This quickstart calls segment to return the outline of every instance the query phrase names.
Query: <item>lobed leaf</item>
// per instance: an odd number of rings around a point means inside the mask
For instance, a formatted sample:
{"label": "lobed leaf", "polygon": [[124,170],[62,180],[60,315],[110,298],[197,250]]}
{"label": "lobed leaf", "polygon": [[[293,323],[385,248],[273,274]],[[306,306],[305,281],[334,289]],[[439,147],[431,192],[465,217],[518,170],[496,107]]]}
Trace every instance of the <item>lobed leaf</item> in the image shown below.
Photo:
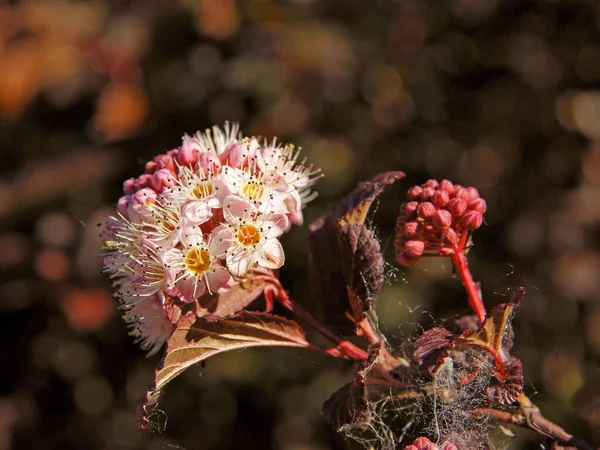
{"label": "lobed leaf", "polygon": [[233,316],[214,321],[199,317],[193,313],[189,313],[181,318],[174,332],[168,340],[165,356],[157,368],[154,379],[145,396],[138,405],[138,425],[142,428],[149,427],[149,418],[158,401],[159,393],[167,384],[188,368],[205,360],[210,357],[223,352],[261,346],[274,346],[305,347],[309,346],[302,328],[295,322],[272,314],[244,311]]}

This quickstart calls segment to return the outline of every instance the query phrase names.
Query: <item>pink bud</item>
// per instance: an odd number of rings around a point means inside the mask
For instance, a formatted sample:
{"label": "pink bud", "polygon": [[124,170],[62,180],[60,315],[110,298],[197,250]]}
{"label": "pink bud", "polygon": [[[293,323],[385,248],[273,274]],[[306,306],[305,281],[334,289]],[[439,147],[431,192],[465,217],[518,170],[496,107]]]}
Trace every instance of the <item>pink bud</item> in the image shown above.
{"label": "pink bud", "polygon": [[246,165],[250,156],[245,144],[240,142],[230,145],[223,153],[220,157],[223,164],[226,164],[236,168],[240,168],[245,165]]}
{"label": "pink bud", "polygon": [[446,442],[442,448],[442,450],[458,450],[457,446],[454,444],[450,442]]}
{"label": "pink bud", "polygon": [[456,232],[452,228],[448,228],[446,229],[445,229],[442,236],[445,244],[452,246],[458,242],[458,236]]}
{"label": "pink bud", "polygon": [[470,210],[466,212],[462,217],[461,220],[463,227],[467,229],[472,230],[476,229],[480,227],[483,221],[483,216],[479,212]]}
{"label": "pink bud", "polygon": [[404,447],[404,450],[419,450],[416,446],[412,445],[409,445]]}
{"label": "pink bud", "polygon": [[446,179],[445,179],[440,182],[439,189],[443,190],[449,193],[449,194],[453,193],[454,186],[452,182]]}
{"label": "pink bud", "polygon": [[481,198],[476,198],[478,199],[472,200],[469,204],[469,209],[477,212],[481,214],[484,214],[486,210],[486,202],[485,200]]}
{"label": "pink bud", "polygon": [[446,210],[441,209],[436,211],[434,215],[432,220],[434,227],[438,229],[442,229],[447,228],[451,226],[453,217],[451,213]]}
{"label": "pink bud", "polygon": [[410,217],[417,209],[419,205],[419,203],[415,201],[411,201],[413,202],[408,202],[403,204],[401,208],[401,209],[403,213],[406,217]]}
{"label": "pink bud", "polygon": [[419,236],[421,233],[421,228],[419,223],[412,221],[414,222],[409,222],[404,224],[403,229],[404,236],[408,239],[412,239]]}
{"label": "pink bud", "polygon": [[211,174],[215,173],[221,166],[221,162],[218,156],[211,152],[200,152],[198,159],[198,165],[200,169],[204,171],[205,174]]}
{"label": "pink bud", "polygon": [[154,158],[154,162],[156,162],[156,170],[163,169],[167,169],[174,173],[176,172],[176,166],[175,162],[173,158],[170,154],[161,154],[163,155],[158,155]]}
{"label": "pink bud", "polygon": [[418,216],[424,219],[428,219],[434,215],[437,209],[432,203],[428,202],[422,202],[424,203],[420,203],[417,210]]}
{"label": "pink bud", "polygon": [[420,240],[410,240],[405,243],[404,252],[409,258],[413,258],[422,255],[425,248],[424,242]]}
{"label": "pink bud", "polygon": [[123,217],[128,218],[128,208],[131,201],[131,195],[125,195],[120,198],[117,203],[117,210]]}
{"label": "pink bud", "polygon": [[448,192],[444,190],[437,190],[434,194],[432,198],[432,201],[435,206],[439,208],[444,208],[447,204],[450,199],[450,196]]}
{"label": "pink bud", "polygon": [[153,189],[147,188],[141,189],[131,196],[131,200],[128,209],[128,213],[131,220],[136,222],[149,221],[152,216],[152,209],[149,207],[156,202],[158,197],[157,193]]}
{"label": "pink bud", "polygon": [[466,202],[470,201],[471,199],[470,195],[467,189],[461,186],[457,189],[455,187],[455,190],[453,196],[455,198],[461,199]]}
{"label": "pink bud", "polygon": [[420,186],[413,186],[408,190],[407,197],[410,200],[416,201],[419,200],[423,190]]}
{"label": "pink bud", "polygon": [[135,183],[135,188],[136,192],[144,188],[151,188],[152,186],[152,175],[148,174],[144,174],[139,177],[138,178]]}
{"label": "pink bud", "polygon": [[420,260],[420,256],[414,257],[410,257],[405,254],[399,253],[396,255],[396,259],[398,263],[404,266],[411,266],[415,264]]}
{"label": "pink bud", "polygon": [[434,188],[430,187],[425,187],[423,190],[422,194],[421,196],[422,200],[430,200],[433,196],[436,191]]}
{"label": "pink bud", "polygon": [[176,158],[177,162],[181,165],[191,167],[197,162],[199,153],[198,145],[192,141],[185,141],[178,150]]}
{"label": "pink bud", "polygon": [[474,200],[480,197],[479,194],[478,190],[474,187],[468,187],[467,190],[470,200]]}
{"label": "pink bud", "polygon": [[431,180],[427,180],[423,185],[424,188],[428,188],[427,187],[435,189],[438,188],[439,184],[437,180],[433,179],[429,179]]}
{"label": "pink bud", "polygon": [[151,174],[155,172],[157,169],[157,163],[154,161],[150,161],[146,163],[145,167],[145,171],[147,174]]}
{"label": "pink bud", "polygon": [[467,209],[467,203],[463,200],[459,198],[451,198],[446,207],[446,209],[455,217],[459,217],[463,215]]}
{"label": "pink bud", "polygon": [[420,450],[437,450],[437,446],[432,442],[428,439],[424,437],[418,437],[413,443],[413,445],[417,447]]}
{"label": "pink bud", "polygon": [[126,180],[123,184],[123,188],[124,194],[129,195],[133,194],[135,191],[136,178],[131,178]]}
{"label": "pink bud", "polygon": [[152,175],[152,183],[153,187],[156,191],[160,193],[165,189],[177,185],[177,180],[173,174],[169,170],[165,169],[161,169],[157,171]]}

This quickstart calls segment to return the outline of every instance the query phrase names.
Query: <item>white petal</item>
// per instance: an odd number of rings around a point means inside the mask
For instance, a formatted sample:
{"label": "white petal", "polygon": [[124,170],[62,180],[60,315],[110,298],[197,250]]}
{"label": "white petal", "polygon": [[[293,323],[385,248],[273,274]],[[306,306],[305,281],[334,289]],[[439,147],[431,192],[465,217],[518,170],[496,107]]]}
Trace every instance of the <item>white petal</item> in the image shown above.
{"label": "white petal", "polygon": [[207,221],[212,215],[211,207],[209,205],[206,201],[189,201],[185,203],[182,209],[182,213],[185,218],[191,223],[195,225],[199,225]]}
{"label": "white petal", "polygon": [[234,237],[234,233],[229,226],[225,225],[220,225],[211,232],[209,248],[211,254],[218,258],[224,258],[227,251],[233,244]]}
{"label": "white petal", "polygon": [[227,266],[232,275],[237,276],[242,276],[251,268],[255,261],[254,252],[249,252],[239,249],[238,250],[228,253],[226,258]]}
{"label": "white petal", "polygon": [[226,197],[223,203],[223,214],[228,223],[237,224],[239,220],[250,216],[256,209],[252,203],[245,199],[233,194]]}
{"label": "white petal", "polygon": [[276,239],[270,239],[264,244],[260,247],[257,253],[257,261],[260,266],[271,269],[277,269],[283,266],[285,261],[285,257],[283,249],[280,242]]}
{"label": "white petal", "polygon": [[212,292],[217,292],[222,289],[230,287],[233,281],[230,272],[224,267],[218,264],[214,264],[211,270],[206,275],[207,284],[208,284],[207,288]]}
{"label": "white petal", "polygon": [[267,219],[261,228],[265,230],[265,237],[268,239],[273,239],[281,235],[288,227],[289,221],[286,215],[278,213],[269,215]]}
{"label": "white petal", "polygon": [[190,303],[205,293],[205,285],[201,278],[192,277],[188,277],[181,280],[177,283],[177,288],[179,289],[181,296],[181,300],[185,302]]}
{"label": "white petal", "polygon": [[182,237],[181,241],[184,247],[203,247],[205,244],[203,235],[201,230],[197,227],[190,227]]}
{"label": "white petal", "polygon": [[303,222],[302,205],[301,197],[295,188],[289,195],[285,201],[289,214],[289,218],[291,222],[296,225],[302,225]]}

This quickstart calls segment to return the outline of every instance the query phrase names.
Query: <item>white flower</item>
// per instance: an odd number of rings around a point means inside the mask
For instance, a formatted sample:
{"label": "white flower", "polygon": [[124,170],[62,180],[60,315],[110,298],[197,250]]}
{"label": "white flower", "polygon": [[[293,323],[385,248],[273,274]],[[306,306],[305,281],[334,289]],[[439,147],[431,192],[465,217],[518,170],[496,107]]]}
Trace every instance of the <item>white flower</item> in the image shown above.
{"label": "white flower", "polygon": [[217,176],[210,174],[205,175],[203,171],[194,171],[187,167],[181,167],[179,173],[179,181],[177,185],[163,191],[162,196],[165,201],[181,205],[182,215],[188,220],[191,225],[199,225],[209,220],[212,215],[212,209],[221,208],[223,199],[230,193],[227,184]]}
{"label": "white flower", "polygon": [[262,213],[284,213],[288,212],[285,201],[289,194],[289,188],[283,179],[263,174],[258,171],[245,170],[229,167],[223,168],[222,177],[230,191],[251,202],[256,209]]}
{"label": "white flower", "polygon": [[201,229],[193,226],[190,231],[182,236],[182,249],[174,248],[164,253],[164,258],[171,276],[172,282],[178,290],[181,300],[188,302],[192,302],[207,292],[214,293],[231,286],[232,280],[230,273],[220,264],[215,256],[210,252],[209,247],[204,240]]}
{"label": "white flower", "polygon": [[136,338],[135,341],[140,343],[143,350],[149,351],[148,356],[152,355],[160,349],[175,327],[168,318],[162,307],[162,303],[158,294],[150,297],[144,297],[133,303],[127,307],[123,315],[124,319],[130,328],[130,334]]}
{"label": "white flower", "polygon": [[277,238],[283,233],[288,226],[288,220],[285,214],[276,213],[263,215],[259,214],[253,204],[247,200],[230,194],[225,200],[223,207],[223,214],[228,223],[216,227],[211,234],[210,251],[219,258],[225,257],[228,269],[235,276],[241,277],[256,264],[262,267],[270,269],[277,269],[283,265],[285,259],[283,249]]}
{"label": "white flower", "polygon": [[161,195],[158,202],[152,206],[152,213],[150,221],[143,224],[147,229],[148,239],[161,249],[168,249],[175,246],[180,240],[186,224],[185,218],[183,217],[181,207],[178,203],[169,201]]}

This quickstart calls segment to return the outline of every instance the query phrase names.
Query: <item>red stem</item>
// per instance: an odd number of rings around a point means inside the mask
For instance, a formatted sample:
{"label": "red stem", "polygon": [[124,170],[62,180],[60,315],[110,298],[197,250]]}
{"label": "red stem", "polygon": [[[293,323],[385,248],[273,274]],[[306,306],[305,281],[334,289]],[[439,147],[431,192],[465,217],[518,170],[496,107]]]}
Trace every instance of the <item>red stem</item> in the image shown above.
{"label": "red stem", "polygon": [[[326,350],[326,353],[337,357],[345,357],[359,361],[366,361],[368,358],[368,353],[347,340],[343,339],[334,333],[324,324],[301,306],[293,301],[282,286],[277,278],[273,277],[268,277],[273,285],[272,289],[275,294],[282,305],[294,313],[318,332],[336,344],[338,348]],[[265,296],[269,298],[269,292],[265,290]]]}
{"label": "red stem", "polygon": [[467,292],[469,304],[476,314],[481,324],[483,324],[486,316],[486,311],[481,296],[480,290],[477,283],[475,283],[468,267],[468,262],[465,253],[462,241],[459,244],[454,246],[454,251],[452,254],[452,262],[460,276]]}

